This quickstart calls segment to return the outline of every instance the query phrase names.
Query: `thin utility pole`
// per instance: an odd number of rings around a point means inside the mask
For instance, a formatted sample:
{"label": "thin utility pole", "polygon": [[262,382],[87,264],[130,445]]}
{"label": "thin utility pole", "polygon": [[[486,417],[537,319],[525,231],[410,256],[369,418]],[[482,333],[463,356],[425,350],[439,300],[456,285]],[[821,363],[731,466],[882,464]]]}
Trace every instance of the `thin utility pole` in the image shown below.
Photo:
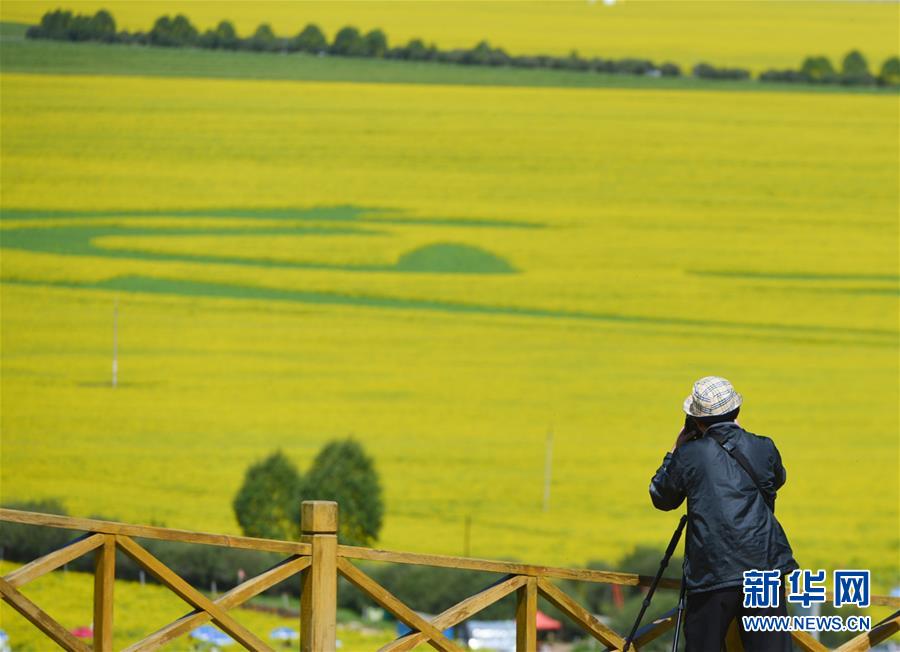
{"label": "thin utility pole", "polygon": [[114,306],[113,342],[112,374],[112,387],[117,388],[118,372],[118,298],[116,296]]}
{"label": "thin utility pole", "polygon": [[546,442],[545,478],[544,483],[543,506],[543,511],[548,511],[550,503],[550,495],[552,468],[553,429],[551,427],[548,431]]}

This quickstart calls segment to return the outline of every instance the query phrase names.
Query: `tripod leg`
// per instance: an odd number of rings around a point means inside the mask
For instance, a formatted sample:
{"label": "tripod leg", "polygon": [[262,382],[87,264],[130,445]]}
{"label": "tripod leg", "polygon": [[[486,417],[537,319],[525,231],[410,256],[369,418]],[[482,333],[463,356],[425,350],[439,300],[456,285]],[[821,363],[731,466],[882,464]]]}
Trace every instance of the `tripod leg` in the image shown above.
{"label": "tripod leg", "polygon": [[626,639],[622,652],[628,652],[645,613],[649,606],[656,589],[680,539],[687,521],[687,515],[683,515],[671,539],[663,557],[656,575],[643,602],[642,606],[629,634]]}
{"label": "tripod leg", "polygon": [[685,606],[686,594],[686,580],[683,575],[680,591],[678,604],[676,614],[672,652],[677,652]]}

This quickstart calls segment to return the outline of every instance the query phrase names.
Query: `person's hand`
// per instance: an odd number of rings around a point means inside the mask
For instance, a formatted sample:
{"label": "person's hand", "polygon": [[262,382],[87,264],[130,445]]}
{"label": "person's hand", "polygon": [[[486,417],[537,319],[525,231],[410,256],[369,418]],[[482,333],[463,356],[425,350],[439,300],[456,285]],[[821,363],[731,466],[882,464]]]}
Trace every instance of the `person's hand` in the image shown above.
{"label": "person's hand", "polygon": [[680,432],[677,437],[675,443],[672,448],[670,452],[674,453],[677,448],[694,437],[694,431],[684,427]]}

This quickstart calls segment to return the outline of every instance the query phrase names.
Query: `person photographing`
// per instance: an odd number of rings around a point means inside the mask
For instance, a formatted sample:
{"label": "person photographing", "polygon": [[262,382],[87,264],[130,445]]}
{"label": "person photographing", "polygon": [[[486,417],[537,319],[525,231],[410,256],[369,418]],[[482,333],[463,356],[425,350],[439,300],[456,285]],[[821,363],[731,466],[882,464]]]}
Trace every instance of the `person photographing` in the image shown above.
{"label": "person photographing", "polygon": [[[782,576],[799,567],[785,533],[774,513],[776,493],[785,484],[786,474],[779,452],[772,439],[747,432],[737,422],[743,398],[726,379],[709,375],[695,382],[692,393],[684,401],[685,425],[651,481],[649,491],[654,506],[663,511],[675,510],[687,499],[687,526],[684,567],[686,598],[684,629],[687,652],[719,652],[723,647],[728,628],[734,619],[746,615],[787,615],[783,583],[778,607],[770,608],[744,608],[743,590],[744,572],[752,570],[779,570]],[[793,649],[789,632],[745,632],[741,629],[741,639],[746,652],[779,652]]]}

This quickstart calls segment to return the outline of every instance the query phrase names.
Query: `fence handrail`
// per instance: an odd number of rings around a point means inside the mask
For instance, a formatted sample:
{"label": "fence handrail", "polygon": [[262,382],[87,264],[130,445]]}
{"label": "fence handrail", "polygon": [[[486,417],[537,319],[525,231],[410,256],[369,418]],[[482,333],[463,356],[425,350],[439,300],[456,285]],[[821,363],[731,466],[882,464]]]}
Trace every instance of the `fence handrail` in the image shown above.
{"label": "fence handrail", "polygon": [[[114,521],[74,517],[5,508],[0,508],[0,521],[109,534],[119,534],[135,537],[300,555],[310,555],[311,544],[282,540],[210,533],[154,526],[128,524]],[[338,544],[338,555],[356,560],[396,563],[539,577],[621,585],[649,587],[654,577],[627,572],[545,566],[510,561],[379,549]],[[870,601],[873,606],[900,608],[900,597],[872,595]],[[680,587],[680,580],[663,578],[660,583],[661,588],[676,589]]]}
{"label": "fence handrail", "polygon": [[[631,573],[577,568],[567,568],[536,565],[517,562],[445,555],[393,551],[342,545],[338,545],[338,554],[344,557],[361,560],[419,565],[467,570],[563,579],[630,586],[650,586],[654,577]],[[675,589],[680,587],[680,580],[663,578],[660,583],[661,587]]]}
{"label": "fence handrail", "polygon": [[[382,652],[404,652],[423,642],[446,652],[458,652],[462,649],[442,632],[508,595],[516,595],[516,629],[517,651],[534,652],[537,646],[535,626],[538,596],[550,602],[582,630],[612,650],[621,650],[626,640],[550,580],[562,579],[632,586],[648,586],[653,578],[632,573],[552,567],[486,559],[383,550],[338,544],[338,505],[330,501],[307,501],[301,504],[301,542],[198,532],[0,508],[0,521],[73,530],[84,534],[64,546],[0,577],[0,597],[62,648],[75,652],[112,652],[113,602],[116,551],[120,550],[193,608],[190,612],[129,646],[127,652],[152,651],[210,620],[249,651],[272,651],[271,647],[227,613],[273,585],[299,574],[301,583],[300,643],[302,652],[335,652],[337,580],[341,576],[413,630],[382,647]],[[131,537],[290,554],[288,558],[215,599],[209,599]],[[501,573],[502,578],[428,621],[354,564],[350,559]],[[95,554],[94,617],[96,630],[92,647],[76,639],[69,631],[18,590],[21,586],[86,554]],[[889,618],[839,648],[839,652],[866,650],[900,630],[900,609]],[[640,647],[664,634],[674,626],[675,618],[670,610],[643,628],[635,642]],[[806,652],[825,652],[829,649],[804,632],[792,632],[793,641]],[[871,596],[870,604],[900,608],[900,597]],[[727,642],[728,650],[741,650],[736,623],[732,623]],[[677,589],[681,582],[666,579],[660,586]]]}
{"label": "fence handrail", "polygon": [[[135,525],[112,521],[65,516],[5,508],[0,508],[0,521],[109,534],[118,534],[134,537],[301,555],[310,555],[310,544],[283,540],[216,534],[155,526]],[[653,577],[630,573],[544,566],[508,561],[374,549],[354,546],[338,545],[338,555],[359,560],[387,562],[491,572],[634,586],[649,586]],[[679,580],[663,579],[660,585],[665,588],[677,589],[681,585]]]}
{"label": "fence handrail", "polygon": [[153,526],[129,524],[113,521],[65,516],[5,508],[0,508],[0,521],[42,526],[133,537],[209,545],[223,547],[302,555],[310,555],[310,544],[298,542],[241,536],[209,533]]}

